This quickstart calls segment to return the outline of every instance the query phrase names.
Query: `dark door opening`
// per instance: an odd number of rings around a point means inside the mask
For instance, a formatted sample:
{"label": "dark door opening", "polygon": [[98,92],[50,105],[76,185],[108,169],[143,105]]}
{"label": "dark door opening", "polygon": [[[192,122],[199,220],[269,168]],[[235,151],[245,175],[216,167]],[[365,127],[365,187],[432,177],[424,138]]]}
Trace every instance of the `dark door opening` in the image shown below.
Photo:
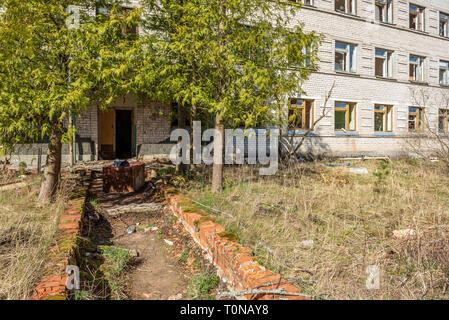
{"label": "dark door opening", "polygon": [[132,110],[116,110],[116,158],[123,159],[127,159],[132,157]]}

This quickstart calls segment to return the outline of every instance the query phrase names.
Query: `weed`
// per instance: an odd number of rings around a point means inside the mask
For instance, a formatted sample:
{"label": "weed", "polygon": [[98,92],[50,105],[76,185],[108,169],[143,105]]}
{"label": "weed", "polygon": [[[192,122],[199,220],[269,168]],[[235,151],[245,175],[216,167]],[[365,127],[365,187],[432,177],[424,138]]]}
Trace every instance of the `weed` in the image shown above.
{"label": "weed", "polygon": [[195,300],[202,300],[207,299],[212,300],[214,297],[208,293],[219,284],[219,277],[206,272],[199,275],[192,276],[190,280],[190,284],[188,289],[190,297]]}

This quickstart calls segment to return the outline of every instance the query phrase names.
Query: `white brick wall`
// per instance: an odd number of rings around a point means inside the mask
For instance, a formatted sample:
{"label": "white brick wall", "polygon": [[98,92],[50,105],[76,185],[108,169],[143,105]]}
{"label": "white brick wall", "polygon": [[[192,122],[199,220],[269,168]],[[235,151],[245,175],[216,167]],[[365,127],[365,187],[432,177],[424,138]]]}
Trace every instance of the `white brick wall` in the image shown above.
{"label": "white brick wall", "polygon": [[[409,31],[409,1],[401,0],[393,0],[393,25],[380,24],[374,20],[374,0],[357,0],[357,17],[335,12],[333,0],[315,0],[315,7],[303,7],[297,17],[290,23],[295,24],[303,22],[307,31],[314,30],[324,35],[325,38],[319,51],[320,70],[312,74],[309,80],[304,83],[305,96],[315,100],[315,118],[319,116],[325,95],[335,81],[336,85],[329,106],[333,106],[335,100],[357,102],[357,128],[358,136],[350,137],[335,136],[334,127],[334,114],[333,110],[319,124],[315,131],[321,136],[310,138],[304,149],[316,152],[320,150],[330,153],[399,153],[404,150],[404,136],[408,134],[408,107],[417,105],[411,93],[421,89],[426,91],[429,97],[425,104],[428,121],[433,125],[437,125],[437,109],[442,106],[441,97],[449,94],[449,89],[439,86],[439,59],[449,61],[449,39],[439,37],[439,11],[449,12],[449,1],[443,0],[430,1],[416,0],[411,3],[425,7],[425,32]],[[354,76],[334,72],[334,55],[335,41],[357,44],[357,71]],[[375,103],[393,105],[393,130],[394,136],[380,137],[374,133],[374,107]],[[393,50],[393,80],[378,79],[374,76],[375,48]],[[425,57],[425,79],[427,85],[412,84],[409,80],[409,53]]]}
{"label": "white brick wall", "polygon": [[[303,149],[315,153],[326,152],[331,154],[346,153],[366,153],[370,154],[399,153],[404,151],[404,137],[408,132],[408,107],[417,104],[412,97],[411,92],[424,89],[430,97],[426,104],[426,113],[429,122],[436,125],[437,117],[437,108],[441,105],[440,98],[442,94],[449,95],[449,90],[439,86],[439,60],[449,60],[449,40],[439,37],[439,11],[449,13],[449,0],[415,0],[410,3],[425,7],[425,32],[409,31],[409,0],[393,0],[393,25],[380,24],[375,21],[374,8],[375,0],[356,0],[356,17],[335,12],[334,7],[334,0],[314,0],[314,7],[303,7],[297,17],[291,21],[292,25],[304,22],[306,31],[316,31],[323,34],[325,38],[319,50],[320,70],[312,74],[309,80],[304,83],[305,97],[315,100],[315,117],[319,116],[325,95],[335,81],[336,85],[330,103],[330,107],[337,100],[357,103],[357,136],[336,136],[334,129],[334,114],[333,110],[319,124],[315,130],[319,137],[310,138]],[[158,103],[147,103],[144,108],[135,109],[135,122],[137,126],[137,145],[155,143],[166,139],[170,132],[170,122],[168,118],[169,106]],[[335,40],[357,44],[357,75],[337,74],[334,70],[334,54]],[[376,103],[393,105],[393,136],[380,137],[374,133],[374,107]],[[375,47],[393,51],[393,80],[378,79],[374,76]],[[98,146],[98,115],[96,107],[91,107],[77,123],[79,133],[83,137],[91,137]],[[428,85],[417,85],[409,82],[409,54],[426,57],[425,64],[425,79]],[[116,103],[116,107],[136,108],[138,102],[132,97],[126,97]],[[131,0],[132,5],[138,5],[139,0]]]}

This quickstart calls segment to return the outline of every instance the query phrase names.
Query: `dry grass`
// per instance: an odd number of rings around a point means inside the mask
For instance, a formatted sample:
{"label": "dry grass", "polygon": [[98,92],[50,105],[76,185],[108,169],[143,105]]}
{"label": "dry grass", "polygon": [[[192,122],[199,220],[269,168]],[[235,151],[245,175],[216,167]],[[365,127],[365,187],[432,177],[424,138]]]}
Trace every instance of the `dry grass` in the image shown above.
{"label": "dry grass", "polygon": [[45,206],[37,206],[36,201],[39,190],[39,178],[27,178],[28,187],[0,192],[0,299],[24,299],[28,297],[31,291],[40,279],[42,275],[42,269],[46,261],[47,249],[53,243],[57,225],[58,218],[64,210],[66,196],[59,196],[55,203]]}
{"label": "dry grass", "polygon": [[[353,165],[369,168],[369,175],[355,175],[342,168],[329,168],[320,163],[301,164],[282,170],[272,177],[259,177],[257,170],[246,167],[225,169],[225,191],[219,195],[212,194],[209,187],[210,171],[204,172],[188,182],[186,186],[191,196],[199,202],[230,214],[236,218],[221,214],[219,220],[228,230],[237,234],[243,244],[252,248],[262,263],[296,282],[303,292],[319,298],[336,299],[449,299],[449,179],[441,164],[421,161],[394,161],[388,165],[381,161],[353,162]],[[371,264],[380,268],[380,290],[367,290],[365,283],[368,275],[366,270]],[[394,239],[391,232],[401,229],[415,229],[417,237],[413,239]],[[313,240],[313,247],[308,247],[304,240]],[[217,215],[215,210],[210,213]]]}

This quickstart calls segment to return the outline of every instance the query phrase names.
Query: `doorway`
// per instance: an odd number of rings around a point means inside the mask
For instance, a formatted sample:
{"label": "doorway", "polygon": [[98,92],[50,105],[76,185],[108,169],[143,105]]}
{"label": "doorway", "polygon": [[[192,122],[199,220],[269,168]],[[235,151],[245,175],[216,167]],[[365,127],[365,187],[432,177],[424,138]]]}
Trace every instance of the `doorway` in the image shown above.
{"label": "doorway", "polygon": [[132,110],[115,110],[116,130],[115,134],[116,138],[116,158],[122,159],[126,159],[131,158],[133,153],[132,151],[133,131]]}

